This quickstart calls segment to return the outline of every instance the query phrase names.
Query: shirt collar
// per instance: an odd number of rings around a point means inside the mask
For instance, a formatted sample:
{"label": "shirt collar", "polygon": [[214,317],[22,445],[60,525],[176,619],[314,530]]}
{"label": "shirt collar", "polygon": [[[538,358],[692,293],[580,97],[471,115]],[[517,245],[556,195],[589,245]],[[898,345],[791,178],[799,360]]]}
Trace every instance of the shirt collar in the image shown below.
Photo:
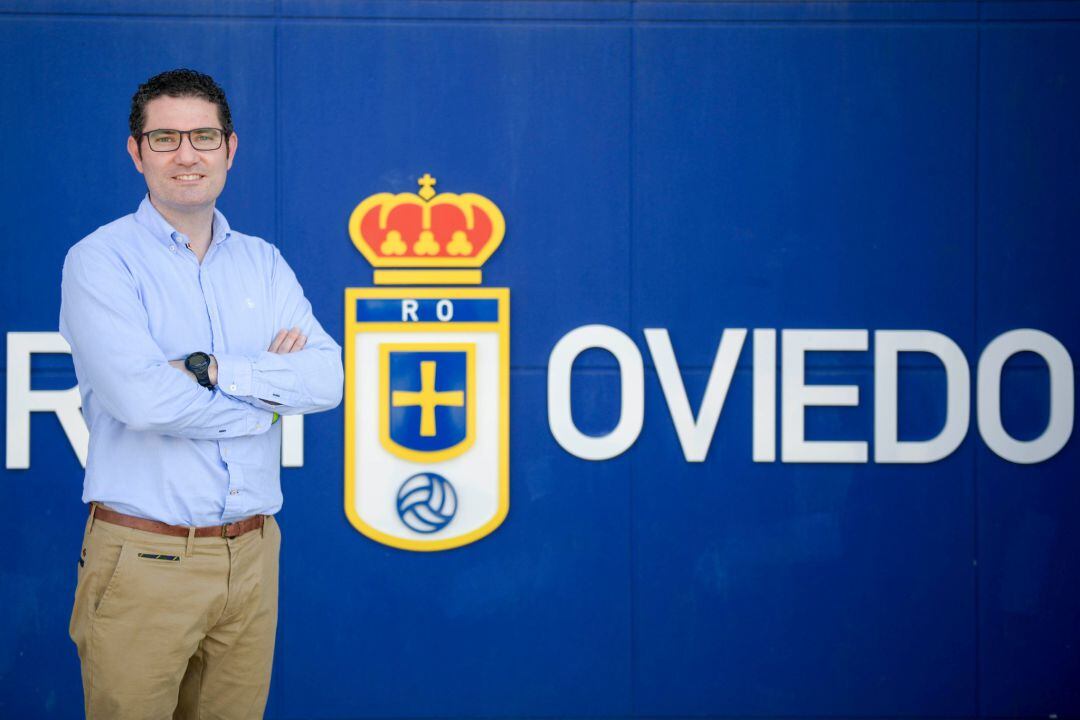
{"label": "shirt collar", "polygon": [[[187,243],[187,238],[175,229],[160,213],[152,204],[148,194],[143,198],[135,214],[135,220],[148,229],[155,238],[165,246],[169,246],[174,244],[181,245]],[[225,217],[218,209],[214,207],[214,215],[211,245],[225,242],[231,235],[231,229]]]}

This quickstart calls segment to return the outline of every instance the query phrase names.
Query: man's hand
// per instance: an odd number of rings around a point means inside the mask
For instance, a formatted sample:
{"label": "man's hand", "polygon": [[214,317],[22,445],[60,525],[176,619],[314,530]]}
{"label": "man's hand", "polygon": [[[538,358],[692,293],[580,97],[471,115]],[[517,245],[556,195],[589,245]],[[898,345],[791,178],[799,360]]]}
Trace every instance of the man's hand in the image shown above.
{"label": "man's hand", "polygon": [[281,329],[275,337],[268,348],[268,352],[282,354],[299,351],[304,347],[307,337],[301,334],[299,327],[294,327],[290,330]]}

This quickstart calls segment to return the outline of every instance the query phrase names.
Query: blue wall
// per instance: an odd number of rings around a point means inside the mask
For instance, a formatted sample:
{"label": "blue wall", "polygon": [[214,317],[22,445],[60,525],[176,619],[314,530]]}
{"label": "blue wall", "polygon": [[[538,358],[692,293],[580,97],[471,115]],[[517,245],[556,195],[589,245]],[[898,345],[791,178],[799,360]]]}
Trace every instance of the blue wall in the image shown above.
{"label": "blue wall", "polygon": [[[744,350],[706,463],[684,461],[654,370],[646,365],[646,424],[634,448],[612,461],[591,463],[564,452],[547,429],[546,359],[557,340],[580,324],[603,323],[625,330],[645,352],[644,327],[668,327],[696,409],[723,327],[917,329],[939,330],[959,343],[972,367],[989,340],[1015,327],[1044,329],[1080,359],[1075,280],[1080,261],[1080,4],[1060,2],[361,2],[298,0],[166,3],[155,0],[0,0],[3,261],[0,266],[2,332],[56,330],[61,262],[68,247],[98,226],[135,209],[144,188],[124,151],[128,105],[136,85],[161,69],[189,65],[214,75],[228,91],[241,144],[220,206],[234,227],[276,242],[296,271],[323,325],[342,342],[344,288],[371,284],[371,270],[349,241],[346,224],[353,206],[372,193],[416,191],[415,179],[429,170],[445,192],[478,192],[494,200],[508,220],[506,241],[484,268],[485,284],[512,288],[511,505],[504,526],[478,543],[442,553],[410,553],[378,545],[353,530],[343,512],[343,409],[307,418],[305,467],[284,470],[281,617],[268,718],[612,716],[1080,716],[1080,545],[1077,441],[1043,464],[1015,466],[989,451],[973,425],[957,453],[930,465],[801,465],[751,462],[751,354]],[[30,469],[3,473],[4,550],[0,555],[0,718],[78,717],[82,707],[77,656],[66,633],[82,526],[81,469],[54,414],[34,414]],[[873,439],[873,354],[841,353],[809,365],[808,381],[859,385],[861,406],[808,411],[809,438]],[[1008,364],[1003,382],[1004,425],[1018,438],[1038,436],[1049,413],[1046,366],[1022,355]],[[614,427],[620,382],[610,356],[595,351],[580,359],[573,387],[576,420],[594,434]],[[908,362],[901,385],[900,433],[928,438],[944,417],[943,373],[932,363]],[[69,358],[41,355],[32,364],[35,389],[75,385]]]}

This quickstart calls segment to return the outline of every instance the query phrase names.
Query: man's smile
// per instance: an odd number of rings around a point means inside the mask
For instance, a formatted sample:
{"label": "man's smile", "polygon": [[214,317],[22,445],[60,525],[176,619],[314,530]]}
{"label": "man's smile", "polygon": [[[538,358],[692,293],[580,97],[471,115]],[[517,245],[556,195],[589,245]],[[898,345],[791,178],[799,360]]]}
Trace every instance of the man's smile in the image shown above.
{"label": "man's smile", "polygon": [[183,183],[191,183],[199,181],[206,176],[202,174],[191,173],[189,174],[184,174],[173,176],[173,179]]}

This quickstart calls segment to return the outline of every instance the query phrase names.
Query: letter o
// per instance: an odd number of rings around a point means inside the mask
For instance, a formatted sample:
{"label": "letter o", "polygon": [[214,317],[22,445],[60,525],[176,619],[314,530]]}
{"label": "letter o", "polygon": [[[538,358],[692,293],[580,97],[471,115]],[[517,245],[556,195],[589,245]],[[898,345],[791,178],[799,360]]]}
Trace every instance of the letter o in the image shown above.
{"label": "letter o", "polygon": [[[560,339],[551,352],[548,369],[548,416],[550,429],[557,442],[570,454],[589,460],[606,460],[620,455],[633,445],[642,430],[644,415],[644,373],[642,357],[638,348],[626,334],[617,329],[603,325],[588,325],[577,328]],[[621,384],[621,401],[619,421],[611,432],[602,436],[592,436],[582,433],[573,422],[572,415],[570,383],[574,361],[585,349],[598,348],[610,352],[618,361]]]}
{"label": "letter o", "polygon": [[453,316],[453,305],[451,301],[446,299],[440,299],[436,305],[436,314],[439,321],[443,322],[447,322],[451,320]]}
{"label": "letter o", "polygon": [[[1057,339],[1042,331],[1031,329],[1017,329],[1002,334],[989,343],[979,359],[977,373],[978,395],[977,418],[980,433],[989,448],[1004,459],[1021,464],[1030,464],[1047,460],[1061,450],[1070,438],[1074,420],[1074,373],[1072,361],[1066,349]],[[1025,351],[1035,352],[1048,364],[1050,381],[1050,410],[1048,425],[1040,436],[1030,441],[1020,441],[1009,435],[1002,424],[1000,410],[1000,390],[1003,365],[1014,354]]]}

